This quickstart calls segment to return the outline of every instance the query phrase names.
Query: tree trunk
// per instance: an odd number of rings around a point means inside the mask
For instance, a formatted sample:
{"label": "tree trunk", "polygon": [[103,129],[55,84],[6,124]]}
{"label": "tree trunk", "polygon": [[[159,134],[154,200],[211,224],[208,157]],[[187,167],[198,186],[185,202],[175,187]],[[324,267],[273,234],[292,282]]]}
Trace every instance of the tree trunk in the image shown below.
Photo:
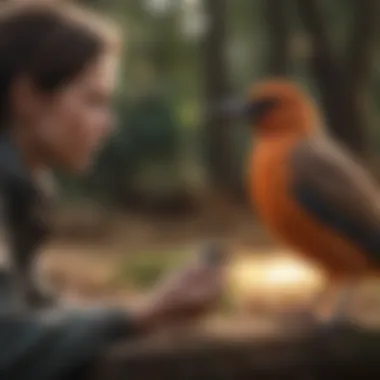
{"label": "tree trunk", "polygon": [[268,27],[269,37],[269,54],[267,64],[270,74],[276,76],[283,76],[289,74],[290,66],[290,42],[289,19],[287,13],[288,4],[286,0],[263,0],[264,14],[266,18]]}
{"label": "tree trunk", "polygon": [[356,0],[353,12],[354,17],[353,21],[352,34],[347,46],[347,54],[346,58],[347,62],[347,75],[348,75],[355,93],[360,94],[366,91],[366,87],[370,79],[372,58],[374,50],[374,44],[378,27],[377,22],[380,9],[380,2],[377,0]]}
{"label": "tree trunk", "polygon": [[230,189],[231,185],[233,169],[232,161],[233,145],[232,147],[230,121],[218,112],[208,114],[207,110],[211,109],[222,100],[226,99],[229,94],[229,88],[227,76],[227,62],[225,54],[226,42],[226,28],[227,6],[226,0],[205,0],[203,4],[207,18],[208,26],[201,45],[201,53],[203,64],[204,87],[206,114],[206,118],[202,136],[202,143],[204,148],[205,160],[205,164],[208,178],[215,187],[225,189]]}
{"label": "tree trunk", "polygon": [[[322,103],[330,130],[333,136],[340,140],[350,149],[359,156],[365,156],[367,147],[365,136],[366,134],[363,115],[356,99],[356,88],[353,88],[352,83],[345,64],[338,59],[331,44],[327,26],[318,0],[298,0],[298,6],[300,15],[313,47],[313,58],[311,63],[313,68],[316,79],[319,85]],[[367,49],[363,46],[360,54],[366,55]],[[358,34],[367,33],[366,28],[361,29]],[[362,57],[358,58],[358,62],[362,63]],[[362,37],[356,37],[359,41]],[[367,12],[362,13],[367,16]],[[365,66],[360,63],[360,67]]]}
{"label": "tree trunk", "polygon": [[353,100],[358,117],[360,123],[363,131],[371,128],[370,122],[367,118],[369,91],[372,70],[373,54],[375,51],[375,39],[378,26],[377,23],[380,7],[380,2],[377,0],[356,0],[353,12],[353,22],[351,38],[348,40],[346,57],[346,70],[348,83],[350,84],[353,96]]}

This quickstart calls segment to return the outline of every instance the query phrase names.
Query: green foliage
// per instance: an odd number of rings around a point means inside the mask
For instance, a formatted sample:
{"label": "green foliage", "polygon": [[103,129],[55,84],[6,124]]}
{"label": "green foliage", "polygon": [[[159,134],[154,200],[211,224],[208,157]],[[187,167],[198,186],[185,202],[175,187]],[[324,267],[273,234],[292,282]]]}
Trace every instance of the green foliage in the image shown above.
{"label": "green foliage", "polygon": [[136,160],[140,161],[156,159],[160,160],[165,159],[175,159],[178,153],[179,143],[179,135],[178,124],[175,119],[173,109],[161,98],[154,95],[143,97],[132,109],[128,119],[124,121],[126,124],[121,131],[126,133],[125,140],[130,142],[130,149],[133,149]]}
{"label": "green foliage", "polygon": [[219,309],[220,313],[227,315],[236,312],[236,305],[235,298],[232,293],[228,291],[228,289],[226,289],[226,290],[222,295],[221,300],[219,305]]}
{"label": "green foliage", "polygon": [[75,194],[82,192],[88,195],[101,196],[104,200],[111,199],[117,201],[122,199],[132,191],[137,191],[141,193],[160,192],[175,194],[181,187],[184,179],[181,175],[182,155],[181,141],[182,137],[181,127],[174,110],[166,99],[158,94],[150,94],[139,98],[133,102],[128,100],[120,101],[117,107],[119,118],[118,132],[110,139],[102,151],[90,176],[83,181],[73,180],[64,180],[67,190],[73,193],[73,188],[77,190]]}
{"label": "green foliage", "polygon": [[151,287],[165,275],[171,272],[185,263],[189,257],[189,252],[182,250],[177,251],[161,252],[143,252],[136,254],[128,254],[120,265],[117,273],[115,273],[114,281],[118,284],[123,284],[127,283],[137,288],[144,289]]}

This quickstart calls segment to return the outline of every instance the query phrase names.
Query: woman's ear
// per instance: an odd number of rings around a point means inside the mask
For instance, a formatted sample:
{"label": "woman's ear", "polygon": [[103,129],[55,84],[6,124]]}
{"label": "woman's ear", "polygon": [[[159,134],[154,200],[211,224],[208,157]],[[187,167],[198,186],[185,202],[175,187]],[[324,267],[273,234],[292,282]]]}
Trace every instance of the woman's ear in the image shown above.
{"label": "woman's ear", "polygon": [[42,109],[44,103],[42,94],[37,88],[34,82],[27,76],[21,76],[16,79],[13,82],[10,89],[10,102],[9,106],[12,113],[13,118],[22,122],[30,123],[32,121],[37,119]]}

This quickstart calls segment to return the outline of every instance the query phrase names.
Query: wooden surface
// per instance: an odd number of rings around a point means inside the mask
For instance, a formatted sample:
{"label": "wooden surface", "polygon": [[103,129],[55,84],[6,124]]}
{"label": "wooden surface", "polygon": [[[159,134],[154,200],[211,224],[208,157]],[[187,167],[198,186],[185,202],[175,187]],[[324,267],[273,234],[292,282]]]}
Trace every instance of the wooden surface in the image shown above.
{"label": "wooden surface", "polygon": [[184,331],[176,331],[138,341],[133,341],[113,348],[102,357],[91,376],[92,380],[118,380],[193,379],[222,380],[303,379],[338,379],[342,378],[363,379],[380,375],[380,332],[365,330],[353,325],[340,326],[329,332],[317,326],[299,327],[282,326],[266,321],[242,322],[238,320],[230,320],[225,322],[215,323],[211,326],[193,327]]}

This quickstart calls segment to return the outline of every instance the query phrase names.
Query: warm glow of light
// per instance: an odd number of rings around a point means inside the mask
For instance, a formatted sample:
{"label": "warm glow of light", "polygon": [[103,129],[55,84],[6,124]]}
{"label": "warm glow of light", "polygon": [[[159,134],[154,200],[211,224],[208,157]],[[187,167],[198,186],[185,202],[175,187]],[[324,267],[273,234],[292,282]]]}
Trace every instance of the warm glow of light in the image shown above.
{"label": "warm glow of light", "polygon": [[315,278],[316,274],[311,268],[298,262],[295,260],[279,260],[266,268],[265,281],[269,286],[286,287],[294,286],[307,285],[316,280]]}
{"label": "warm glow of light", "polygon": [[286,297],[303,299],[319,289],[323,282],[323,278],[319,272],[314,268],[295,257],[282,255],[267,258],[245,257],[237,260],[233,266],[230,279],[232,287],[237,298],[251,300],[258,298],[272,304],[283,302]]}

